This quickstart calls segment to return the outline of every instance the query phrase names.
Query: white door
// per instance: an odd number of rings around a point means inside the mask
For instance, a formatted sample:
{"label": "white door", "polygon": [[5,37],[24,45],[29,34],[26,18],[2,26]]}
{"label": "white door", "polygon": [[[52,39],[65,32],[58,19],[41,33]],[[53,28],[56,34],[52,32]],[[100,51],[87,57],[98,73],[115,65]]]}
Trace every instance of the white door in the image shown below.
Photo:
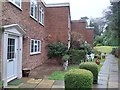
{"label": "white door", "polygon": [[8,82],[16,78],[17,76],[17,66],[18,52],[18,37],[14,36],[12,36],[8,35],[8,39],[7,50],[7,82]]}

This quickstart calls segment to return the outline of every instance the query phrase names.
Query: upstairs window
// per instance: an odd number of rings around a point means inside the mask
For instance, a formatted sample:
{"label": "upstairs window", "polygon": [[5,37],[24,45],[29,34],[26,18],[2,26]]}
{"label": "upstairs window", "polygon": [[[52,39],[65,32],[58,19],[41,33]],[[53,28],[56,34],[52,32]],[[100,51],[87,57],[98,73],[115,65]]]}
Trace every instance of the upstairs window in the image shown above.
{"label": "upstairs window", "polygon": [[19,8],[21,9],[21,0],[9,0],[9,1]]}
{"label": "upstairs window", "polygon": [[37,0],[31,0],[30,5],[30,14],[33,18],[37,20],[38,10],[38,5]]}
{"label": "upstairs window", "polygon": [[44,10],[40,5],[39,10],[39,21],[43,26],[44,24]]}
{"label": "upstairs window", "polygon": [[41,52],[41,41],[39,40],[31,39],[31,47],[30,54],[37,54]]}

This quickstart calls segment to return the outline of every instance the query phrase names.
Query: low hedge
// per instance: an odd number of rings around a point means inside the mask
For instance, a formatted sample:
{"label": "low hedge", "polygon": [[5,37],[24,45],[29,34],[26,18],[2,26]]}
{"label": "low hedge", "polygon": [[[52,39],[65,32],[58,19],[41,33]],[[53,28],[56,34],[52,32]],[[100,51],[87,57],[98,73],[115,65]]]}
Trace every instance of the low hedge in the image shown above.
{"label": "low hedge", "polygon": [[79,66],[80,69],[85,69],[91,71],[93,74],[93,83],[96,84],[98,80],[98,68],[97,64],[96,64],[92,62],[83,62],[85,63],[81,63]]}
{"label": "low hedge", "polygon": [[77,89],[82,90],[87,90],[85,89],[89,90],[87,89],[91,90],[93,81],[93,75],[90,71],[82,69],[73,69],[69,71],[65,74],[64,80],[65,84],[65,90],[68,90],[72,88],[75,88],[75,90]]}

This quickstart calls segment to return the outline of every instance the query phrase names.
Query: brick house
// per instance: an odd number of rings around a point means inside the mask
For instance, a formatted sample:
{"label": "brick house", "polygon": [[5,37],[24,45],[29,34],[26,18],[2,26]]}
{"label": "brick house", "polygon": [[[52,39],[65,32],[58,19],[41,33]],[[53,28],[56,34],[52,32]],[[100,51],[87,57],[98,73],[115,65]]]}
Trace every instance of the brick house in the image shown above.
{"label": "brick house", "polygon": [[45,4],[44,1],[38,0],[27,0],[27,2],[20,0],[4,0],[4,2],[0,3],[1,10],[0,11],[0,27],[1,25],[0,34],[0,79],[4,81],[4,86],[7,86],[7,83],[12,80],[16,78],[21,78],[22,76],[22,69],[24,68],[28,68],[32,69],[39,65],[43,63],[47,60],[47,53],[46,48],[45,48],[48,42],[55,42],[59,41],[69,45],[70,41],[70,34],[69,36],[70,28],[70,14],[69,3],[51,4]]}
{"label": "brick house", "polygon": [[[32,69],[44,63],[47,59],[47,53],[46,46],[48,43],[55,42],[62,42],[70,47],[70,40],[71,36],[70,34],[72,29],[76,31],[78,31],[74,28],[79,28],[79,25],[74,27],[74,25],[73,20],[71,24],[70,7],[69,3],[48,4],[41,0],[3,0],[5,1],[0,3],[0,37],[0,80],[4,81],[4,86],[7,86],[7,83],[12,80],[16,78],[21,78],[22,76],[22,69],[24,68],[28,68]],[[87,30],[83,30],[85,31],[84,35],[87,35],[85,34],[90,32],[93,33],[89,30],[87,33]]]}
{"label": "brick house", "polygon": [[93,46],[94,36],[94,28],[92,27],[88,27],[87,22],[82,20],[72,20],[71,23],[71,28],[72,32],[76,32],[81,34],[82,35],[82,39],[85,41],[86,41],[92,46]]}

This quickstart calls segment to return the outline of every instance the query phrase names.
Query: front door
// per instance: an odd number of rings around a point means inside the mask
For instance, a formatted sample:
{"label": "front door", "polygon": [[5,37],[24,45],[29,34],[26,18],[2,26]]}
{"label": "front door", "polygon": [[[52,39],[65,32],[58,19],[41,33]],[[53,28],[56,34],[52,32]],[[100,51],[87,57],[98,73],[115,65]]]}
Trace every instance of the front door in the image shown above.
{"label": "front door", "polygon": [[18,55],[17,57],[18,53],[18,37],[16,36],[8,35],[8,39],[7,48],[7,82],[8,82],[16,78],[17,76],[17,63]]}

